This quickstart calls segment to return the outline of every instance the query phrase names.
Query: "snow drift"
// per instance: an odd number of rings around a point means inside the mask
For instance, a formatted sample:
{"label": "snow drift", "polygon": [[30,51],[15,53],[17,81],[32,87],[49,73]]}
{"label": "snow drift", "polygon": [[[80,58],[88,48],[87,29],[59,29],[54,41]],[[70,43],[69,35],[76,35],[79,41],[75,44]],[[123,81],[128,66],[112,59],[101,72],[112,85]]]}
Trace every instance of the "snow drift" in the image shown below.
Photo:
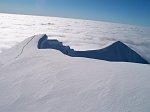
{"label": "snow drift", "polygon": [[148,62],[133,50],[123,43],[119,41],[118,41],[107,47],[102,49],[97,50],[81,51],[75,51],[74,49],[70,49],[70,47],[68,46],[64,46],[62,42],[60,42],[57,40],[47,40],[47,35],[45,35],[39,40],[38,44],[38,48],[41,49],[55,49],[60,51],[65,54],[69,56],[76,57],[83,57],[95,59],[110,61],[125,62],[132,62],[137,63],[148,64]]}
{"label": "snow drift", "polygon": [[113,63],[105,61],[78,57],[73,58],[69,56],[63,54],[57,50],[51,49],[37,49],[38,42],[44,35],[38,35],[27,39],[12,48],[7,50],[0,54],[0,112],[150,112],[149,104],[150,106],[150,88],[149,84],[150,76],[150,66],[146,64],[129,63],[123,62]]}

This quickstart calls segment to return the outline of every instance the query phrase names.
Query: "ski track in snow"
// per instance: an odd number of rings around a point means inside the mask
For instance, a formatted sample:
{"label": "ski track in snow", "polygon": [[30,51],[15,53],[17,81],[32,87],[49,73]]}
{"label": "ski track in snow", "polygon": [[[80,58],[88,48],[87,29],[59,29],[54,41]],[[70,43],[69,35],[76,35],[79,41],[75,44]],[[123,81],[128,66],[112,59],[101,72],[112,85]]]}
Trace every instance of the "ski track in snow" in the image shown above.
{"label": "ski track in snow", "polygon": [[33,40],[35,36],[33,36],[23,47],[21,50],[21,52],[14,58],[18,58],[20,55],[21,57],[21,55],[23,52],[26,46]]}

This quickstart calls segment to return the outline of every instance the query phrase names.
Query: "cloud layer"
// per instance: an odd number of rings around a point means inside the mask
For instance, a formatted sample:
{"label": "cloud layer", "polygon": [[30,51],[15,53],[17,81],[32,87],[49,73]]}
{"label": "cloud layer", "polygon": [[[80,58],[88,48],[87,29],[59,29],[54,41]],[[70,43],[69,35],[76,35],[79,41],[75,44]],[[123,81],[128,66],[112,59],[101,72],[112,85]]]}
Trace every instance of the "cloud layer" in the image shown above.
{"label": "cloud layer", "polygon": [[[115,23],[100,22],[84,20],[70,19],[51,17],[30,16],[24,15],[22,15],[0,14],[0,33],[1,31],[0,40],[0,52],[1,50],[9,48],[27,38],[34,35],[43,33],[47,34],[50,38],[57,39],[63,42],[64,42],[64,44],[68,45],[77,50],[81,50],[98,49],[105,47],[108,44],[112,43],[116,41],[121,41],[128,45],[135,50],[144,57],[150,61],[150,28],[146,27],[142,27],[130,25],[117,24]],[[42,3],[46,2],[44,1],[42,0]]]}

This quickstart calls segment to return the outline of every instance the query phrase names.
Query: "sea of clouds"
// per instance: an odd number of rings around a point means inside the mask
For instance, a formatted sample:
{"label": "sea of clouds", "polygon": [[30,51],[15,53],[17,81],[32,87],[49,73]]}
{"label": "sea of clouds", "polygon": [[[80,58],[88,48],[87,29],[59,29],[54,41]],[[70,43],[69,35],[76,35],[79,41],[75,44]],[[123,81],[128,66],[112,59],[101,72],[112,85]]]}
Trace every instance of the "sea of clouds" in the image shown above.
{"label": "sea of clouds", "polygon": [[76,50],[86,50],[99,49],[104,47],[111,43],[115,42],[116,41],[121,41],[123,42],[133,49],[145,58],[150,62],[150,27],[146,27],[130,25],[121,24],[97,21],[82,20],[76,19],[72,19],[53,17],[33,16],[29,15],[25,15],[7,14],[0,13],[0,52],[13,46],[22,41],[26,38],[39,34],[47,34],[49,37],[49,39],[57,39],[65,44],[70,46]]}

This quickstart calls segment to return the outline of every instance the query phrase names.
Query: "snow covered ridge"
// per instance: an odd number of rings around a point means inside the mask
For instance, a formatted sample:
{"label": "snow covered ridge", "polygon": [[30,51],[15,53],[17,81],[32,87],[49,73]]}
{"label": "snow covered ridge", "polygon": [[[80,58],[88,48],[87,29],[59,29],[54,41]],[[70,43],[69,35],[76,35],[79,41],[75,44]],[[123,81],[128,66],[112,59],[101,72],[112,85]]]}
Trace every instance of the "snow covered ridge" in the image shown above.
{"label": "snow covered ridge", "polygon": [[56,39],[65,44],[63,45],[68,45],[72,48],[76,50],[82,51],[85,50],[92,50],[99,49],[103,48],[110,43],[113,43],[117,41],[121,41],[122,42],[131,48],[139,54],[150,63],[150,28],[148,27],[144,27],[131,25],[127,25],[115,23],[106,22],[100,21],[96,21],[82,20],[72,19],[53,17],[34,16],[28,15],[27,15],[4,14],[0,13],[0,33],[1,31],[0,40],[0,53],[4,50],[12,47],[23,41],[25,39],[33,35],[38,34],[47,34],[49,39]]}
{"label": "snow covered ridge", "polygon": [[96,50],[80,51],[75,51],[74,49],[70,49],[70,47],[68,46],[64,46],[62,42],[60,42],[57,40],[48,40],[48,36],[47,35],[43,35],[43,37],[39,40],[38,44],[38,48],[41,49],[55,49],[60,51],[64,54],[69,55],[67,56],[78,57],[83,57],[95,59],[110,61],[123,62],[131,62],[136,63],[149,64],[148,61],[147,61],[143,58],[137,53],[133,50],[123,43],[119,41],[116,42],[109,46],[105,48]]}
{"label": "snow covered ridge", "polygon": [[[112,63],[107,61],[84,58],[78,57],[73,58],[69,56],[63,54],[59,51],[54,49],[38,49],[37,46],[38,43],[41,38],[46,37],[45,35],[39,35],[28,38],[10,49],[3,51],[0,55],[0,112],[150,112],[150,98],[150,66],[146,64],[142,64],[121,62],[118,63],[114,62]],[[53,41],[54,43],[57,41]]]}

